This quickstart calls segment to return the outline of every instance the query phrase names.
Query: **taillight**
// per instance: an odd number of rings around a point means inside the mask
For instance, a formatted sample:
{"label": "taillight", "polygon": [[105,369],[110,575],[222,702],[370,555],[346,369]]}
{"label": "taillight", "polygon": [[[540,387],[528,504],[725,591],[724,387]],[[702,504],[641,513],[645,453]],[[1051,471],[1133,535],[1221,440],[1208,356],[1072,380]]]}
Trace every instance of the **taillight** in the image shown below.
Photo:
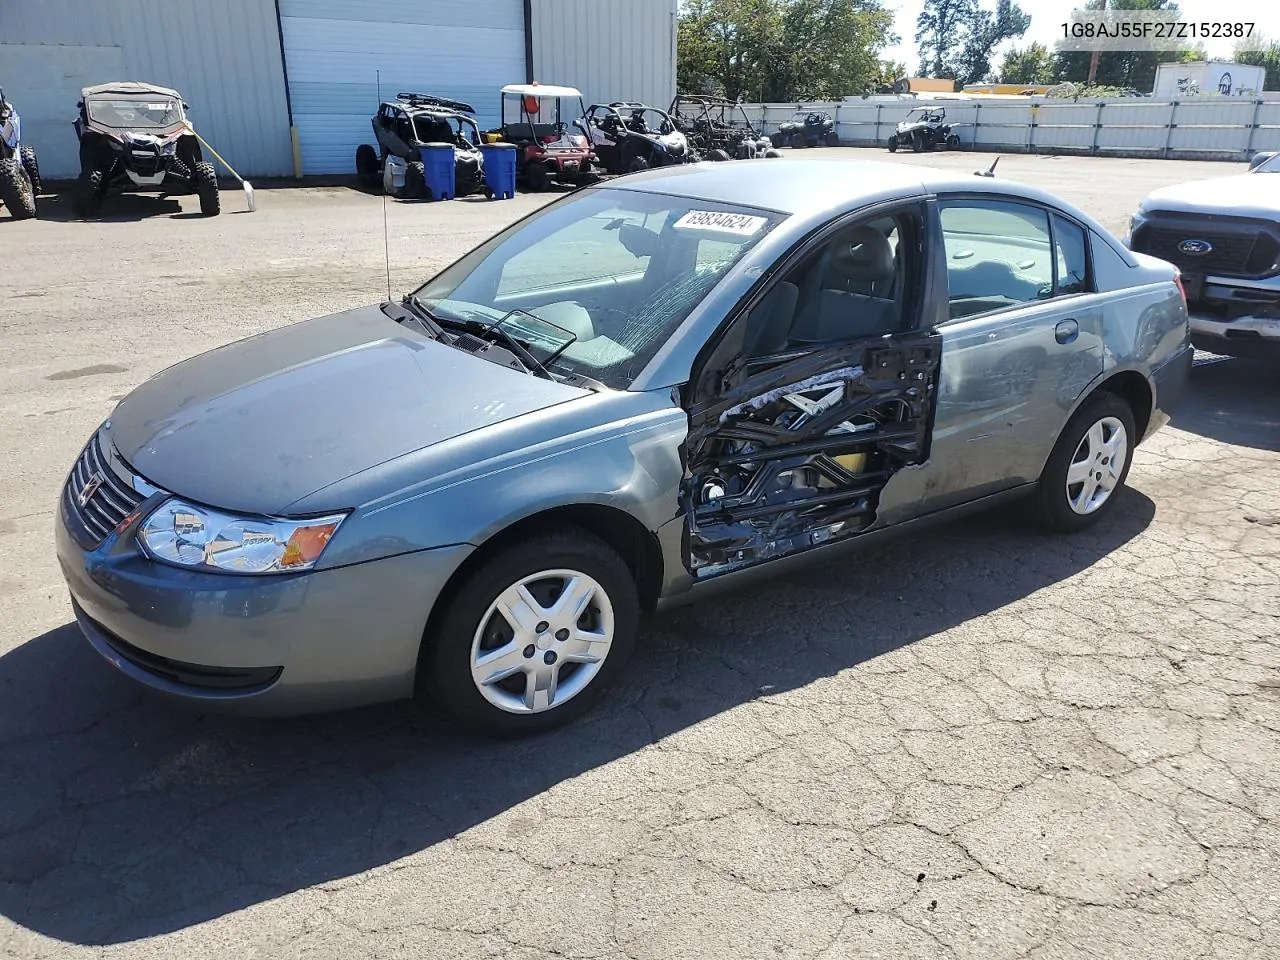
{"label": "taillight", "polygon": [[1187,297],[1185,289],[1182,282],[1180,271],[1175,270],[1174,281],[1185,307],[1187,304]]}

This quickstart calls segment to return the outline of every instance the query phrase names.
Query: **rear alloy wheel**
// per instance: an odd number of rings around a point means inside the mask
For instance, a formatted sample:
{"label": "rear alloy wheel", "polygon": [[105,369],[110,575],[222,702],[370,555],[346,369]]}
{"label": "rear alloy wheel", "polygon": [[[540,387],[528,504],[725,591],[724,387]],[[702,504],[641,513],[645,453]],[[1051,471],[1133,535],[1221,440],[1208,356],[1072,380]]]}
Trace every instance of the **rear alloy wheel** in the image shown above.
{"label": "rear alloy wheel", "polygon": [[16,156],[0,161],[0,200],[9,210],[11,217],[16,220],[32,218],[36,216],[36,200],[33,185],[25,168]]}
{"label": "rear alloy wheel", "polygon": [[419,678],[425,691],[463,725],[492,736],[520,736],[556,727],[585,711],[625,668],[635,643],[639,608],[637,590],[628,567],[612,548],[583,531],[544,535],[502,551],[470,575],[451,600],[433,636],[427,636],[419,663]]}
{"label": "rear alloy wheel", "polygon": [[1087,401],[1065,427],[1045,467],[1030,503],[1031,510],[1038,522],[1050,529],[1061,532],[1073,532],[1095,523],[1112,507],[1129,471],[1136,435],[1132,411],[1124,400],[1109,392],[1102,392]]}

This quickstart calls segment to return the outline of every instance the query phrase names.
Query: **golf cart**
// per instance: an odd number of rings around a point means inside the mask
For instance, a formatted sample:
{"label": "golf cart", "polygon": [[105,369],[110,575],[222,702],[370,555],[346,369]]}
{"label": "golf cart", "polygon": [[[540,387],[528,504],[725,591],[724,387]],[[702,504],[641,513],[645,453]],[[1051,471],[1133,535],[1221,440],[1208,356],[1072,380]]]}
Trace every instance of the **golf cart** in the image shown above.
{"label": "golf cart", "polygon": [[758,132],[746,114],[741,103],[714,96],[692,95],[677,95],[668,112],[701,159],[716,161],[754,158],[760,156],[780,156],[770,141]]}
{"label": "golf cart", "polygon": [[[554,183],[577,187],[598,181],[594,168],[598,159],[586,134],[571,132],[582,129],[576,123],[586,112],[581,93],[576,88],[534,84],[513,84],[502,88],[500,98],[501,129],[486,135],[492,141],[502,140],[516,145],[516,168],[518,181],[530,192],[541,192]],[[569,101],[567,111],[562,101]]]}
{"label": "golf cart", "polygon": [[909,111],[906,117],[897,125],[896,132],[889,137],[887,145],[889,152],[896,152],[899,147],[909,147],[915,152],[932,151],[936,149],[961,149],[961,139],[953,132],[953,125],[947,123],[945,109],[932,107],[917,107]]}
{"label": "golf cart", "polygon": [[383,102],[370,122],[378,145],[362,144],[356,148],[356,170],[362,186],[370,190],[382,189],[390,195],[406,199],[430,199],[420,148],[427,145],[444,144],[454,147],[456,196],[481,193],[492,198],[493,192],[486,183],[480,145],[483,137],[474,118],[475,108],[464,102],[417,93],[401,92],[394,101]]}
{"label": "golf cart", "polygon": [[837,146],[839,142],[834,119],[829,113],[798,110],[791,119],[779,125],[779,129],[770,137],[773,147],[804,147]]}
{"label": "golf cart", "polygon": [[82,88],[79,115],[74,125],[79,142],[81,171],[72,196],[72,210],[79,217],[92,217],[98,214],[103,200],[112,192],[158,191],[162,195],[197,194],[202,215],[215,217],[221,209],[216,174],[212,163],[203,160],[200,145],[185,115],[187,107],[178,91],[146,83],[116,82]]}
{"label": "golf cart", "polygon": [[637,102],[616,101],[606,105],[593,104],[576,124],[585,132],[605,171],[614,175],[635,172],[653,167],[692,162],[686,139],[665,111]]}
{"label": "golf cart", "polygon": [[13,219],[33,218],[36,214],[36,198],[40,186],[37,158],[33,146],[21,144],[21,122],[15,107],[7,100],[0,88],[0,204],[8,208]]}

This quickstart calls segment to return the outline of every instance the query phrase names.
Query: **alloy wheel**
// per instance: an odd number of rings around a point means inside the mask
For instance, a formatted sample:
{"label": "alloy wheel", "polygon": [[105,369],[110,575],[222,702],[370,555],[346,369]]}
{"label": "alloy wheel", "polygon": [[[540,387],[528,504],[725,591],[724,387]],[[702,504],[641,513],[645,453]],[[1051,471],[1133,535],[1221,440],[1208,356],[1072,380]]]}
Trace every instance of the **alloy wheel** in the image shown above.
{"label": "alloy wheel", "polygon": [[1107,416],[1095,422],[1082,438],[1073,456],[1066,475],[1066,496],[1072,511],[1081,515],[1092,514],[1108,501],[1119,484],[1126,464],[1128,443],[1126,427],[1118,418]]}

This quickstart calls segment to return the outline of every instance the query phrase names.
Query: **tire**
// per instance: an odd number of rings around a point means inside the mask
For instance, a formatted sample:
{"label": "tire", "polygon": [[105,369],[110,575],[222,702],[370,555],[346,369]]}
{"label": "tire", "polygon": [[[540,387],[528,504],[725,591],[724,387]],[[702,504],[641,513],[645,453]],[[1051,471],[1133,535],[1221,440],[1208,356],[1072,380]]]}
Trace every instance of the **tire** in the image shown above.
{"label": "tire", "polygon": [[774,149],[781,149],[785,144],[785,139],[780,132],[776,132],[770,136],[770,143]]}
{"label": "tire", "polygon": [[525,185],[529,191],[537,193],[544,192],[548,189],[551,178],[550,172],[546,164],[539,162],[532,162],[527,164],[524,173]]}
{"label": "tire", "polygon": [[26,170],[18,158],[13,157],[0,161],[0,200],[9,211],[14,221],[36,217],[36,201],[32,183]]}
{"label": "tire", "polygon": [[366,191],[381,192],[381,165],[375,148],[368,144],[362,144],[357,147],[355,154],[355,166],[358,180],[361,187]]}
{"label": "tire", "polygon": [[946,146],[948,150],[960,150],[962,145],[958,135],[952,134],[946,138]]}
{"label": "tire", "polygon": [[31,182],[33,194],[39,196],[41,189],[41,183],[37,155],[33,146],[23,144],[20,148],[20,160]]}
{"label": "tire", "polygon": [[[1031,517],[1040,525],[1052,531],[1067,533],[1081,530],[1098,522],[1112,509],[1127,478],[1136,438],[1133,414],[1128,404],[1115,394],[1103,390],[1087,400],[1065,426],[1043,470],[1035,491],[1027,504]],[[1078,475],[1079,466],[1089,463],[1088,480],[1073,484],[1071,474]],[[1113,455],[1117,434],[1124,448],[1117,457]],[[1092,484],[1098,493],[1086,500],[1087,490],[1084,484]],[[1096,483],[1099,474],[1111,487],[1105,490]],[[1118,471],[1114,461],[1123,459]]]}
{"label": "tire", "polygon": [[[505,548],[470,574],[450,599],[420,651],[418,666],[419,690],[466,729],[497,738],[535,734],[562,725],[585,711],[622,674],[634,648],[640,609],[636,584],[625,562],[613,549],[585,531],[574,530],[547,534]],[[559,619],[548,609],[567,581],[565,574],[577,575],[591,594],[582,617]],[[506,647],[508,674],[504,679],[484,684],[474,678],[476,657]],[[531,610],[525,598],[525,624],[497,611],[499,597],[523,584],[537,607]],[[537,684],[555,676],[558,702],[546,703]],[[604,643],[576,639],[570,631],[578,627],[611,638]],[[595,664],[571,659],[574,648],[584,659],[603,649]]]}
{"label": "tire", "polygon": [[899,145],[898,139],[896,135],[891,135],[888,139],[887,147],[890,153],[896,153]]}
{"label": "tire", "polygon": [[924,152],[927,148],[926,137],[922,134],[912,135],[911,142],[912,151],[916,153]]}
{"label": "tire", "polygon": [[217,216],[220,212],[220,197],[215,168],[211,163],[203,161],[195,164],[192,174],[192,182],[199,199],[201,214],[207,217]]}
{"label": "tire", "polygon": [[712,149],[707,152],[706,159],[715,162],[723,162],[731,159],[730,155],[722,149]]}
{"label": "tire", "polygon": [[825,135],[825,145],[829,147],[840,146],[840,140],[838,134],[834,132],[830,132]]}
{"label": "tire", "polygon": [[641,172],[648,169],[650,165],[647,160],[641,157],[635,157],[628,163],[627,170],[628,173],[632,173]]}
{"label": "tire", "polygon": [[402,199],[418,200],[430,198],[430,192],[427,187],[425,177],[425,168],[423,163],[419,161],[411,161],[406,165],[403,188],[401,194]]}
{"label": "tire", "polygon": [[764,152],[763,156],[766,158],[781,158],[783,155],[778,149],[770,148]]}

